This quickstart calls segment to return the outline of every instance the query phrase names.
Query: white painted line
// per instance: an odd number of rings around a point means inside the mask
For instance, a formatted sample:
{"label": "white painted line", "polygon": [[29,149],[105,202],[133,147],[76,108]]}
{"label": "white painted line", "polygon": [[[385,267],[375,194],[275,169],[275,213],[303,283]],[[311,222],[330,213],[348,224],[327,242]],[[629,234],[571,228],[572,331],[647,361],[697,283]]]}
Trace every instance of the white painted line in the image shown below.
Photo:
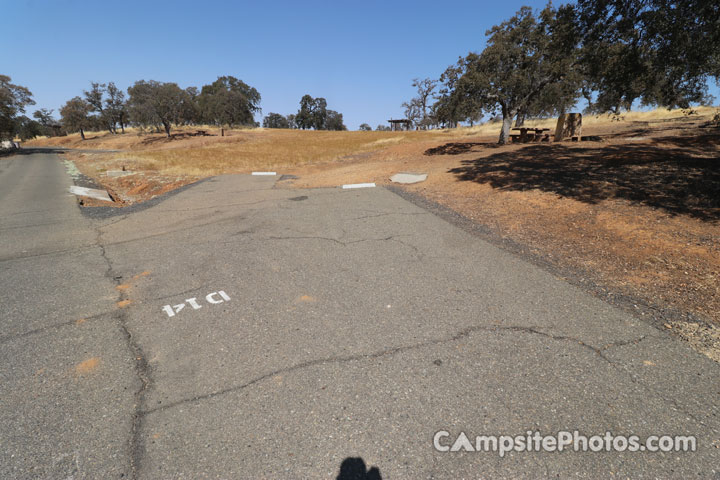
{"label": "white painted line", "polygon": [[276,174],[276,172],[252,172],[252,175],[257,176],[275,176]]}
{"label": "white painted line", "polygon": [[106,190],[93,189],[84,187],[74,186],[70,186],[69,191],[73,194],[93,198],[110,202],[113,202],[112,198],[109,195]]}
{"label": "white painted line", "polygon": [[361,183],[359,184],[348,184],[342,185],[342,188],[345,189],[366,188],[371,188],[376,186],[375,183]]}

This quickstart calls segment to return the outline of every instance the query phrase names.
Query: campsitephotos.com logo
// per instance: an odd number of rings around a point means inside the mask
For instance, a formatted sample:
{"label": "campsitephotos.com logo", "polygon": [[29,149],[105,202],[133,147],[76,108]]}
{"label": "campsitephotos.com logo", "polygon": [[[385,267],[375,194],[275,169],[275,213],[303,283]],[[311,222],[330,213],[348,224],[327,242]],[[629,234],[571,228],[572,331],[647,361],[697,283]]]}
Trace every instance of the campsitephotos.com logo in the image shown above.
{"label": "campsitephotos.com logo", "polygon": [[440,452],[496,452],[501,458],[511,452],[560,452],[565,451],[588,452],[695,452],[697,448],[696,436],[651,435],[643,439],[636,435],[614,435],[609,431],[602,435],[585,436],[578,431],[560,431],[553,435],[543,435],[538,431],[528,431],[523,435],[482,435],[470,437],[463,432],[453,436],[448,431],[442,430],[435,433],[433,437],[433,447]]}

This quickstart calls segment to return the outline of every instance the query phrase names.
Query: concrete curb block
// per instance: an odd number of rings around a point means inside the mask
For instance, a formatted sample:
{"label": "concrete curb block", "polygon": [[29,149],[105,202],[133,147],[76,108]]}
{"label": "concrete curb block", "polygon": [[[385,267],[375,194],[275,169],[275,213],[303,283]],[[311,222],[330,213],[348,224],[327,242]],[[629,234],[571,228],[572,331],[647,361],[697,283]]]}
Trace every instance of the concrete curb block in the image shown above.
{"label": "concrete curb block", "polygon": [[360,183],[358,184],[348,184],[342,185],[342,189],[347,189],[366,188],[372,188],[376,186],[375,183]]}
{"label": "concrete curb block", "polygon": [[109,202],[113,202],[113,200],[105,190],[94,189],[85,187],[75,186],[71,186],[69,189],[70,193],[81,196],[84,196],[92,198]]}

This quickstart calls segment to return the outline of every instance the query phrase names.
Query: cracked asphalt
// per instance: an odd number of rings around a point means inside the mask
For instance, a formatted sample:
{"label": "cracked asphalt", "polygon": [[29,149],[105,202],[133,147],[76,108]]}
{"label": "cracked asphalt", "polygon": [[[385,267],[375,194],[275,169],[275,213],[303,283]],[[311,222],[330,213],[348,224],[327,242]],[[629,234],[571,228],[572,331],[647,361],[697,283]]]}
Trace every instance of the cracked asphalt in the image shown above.
{"label": "cracked asphalt", "polygon": [[[0,159],[0,478],[336,478],[344,459],[359,457],[385,478],[720,478],[720,367],[668,333],[586,293],[542,269],[471,234],[384,188],[296,190],[277,188],[275,177],[225,176],[212,178],[147,206],[117,213],[82,211],[67,190],[72,182],[55,154],[37,153]],[[433,434],[442,430],[469,435],[523,435],[530,430],[548,434],[575,430],[590,435],[696,435],[697,452],[510,452],[504,457],[488,452],[436,452]]]}

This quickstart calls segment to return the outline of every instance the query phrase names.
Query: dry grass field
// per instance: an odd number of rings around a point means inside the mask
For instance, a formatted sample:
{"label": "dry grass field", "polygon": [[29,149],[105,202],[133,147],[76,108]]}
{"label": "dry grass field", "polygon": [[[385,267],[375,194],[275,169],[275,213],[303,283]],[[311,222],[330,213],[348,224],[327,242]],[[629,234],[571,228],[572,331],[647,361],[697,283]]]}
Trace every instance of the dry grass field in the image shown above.
{"label": "dry grass field", "polygon": [[[109,169],[124,166],[134,171],[149,171],[172,176],[181,175],[202,176],[232,173],[245,173],[258,169],[270,170],[331,162],[355,155],[379,151],[391,145],[434,139],[451,138],[454,131],[445,130],[398,132],[339,132],[268,129],[226,130],[222,137],[218,128],[199,127],[182,127],[173,131],[170,139],[163,134],[144,134],[131,129],[124,135],[112,135],[108,133],[87,133],[87,141],[82,141],[77,134],[61,137],[34,140],[25,145],[60,146],[69,148],[125,150],[121,153],[103,156],[101,161]],[[199,130],[207,131],[207,135],[196,135]]]}
{"label": "dry grass field", "polygon": [[[689,116],[680,111],[632,112],[619,119],[585,116],[582,133],[600,141],[496,145],[500,124],[487,124],[469,128],[420,132],[323,132],[288,130],[234,130],[221,137],[218,130],[206,128],[208,136],[195,135],[197,128],[178,129],[172,138],[132,131],[124,135],[90,134],[84,143],[77,135],[35,140],[27,145],[57,145],[87,149],[119,149],[118,153],[68,153],[82,172],[108,187],[123,204],[140,201],[206,176],[268,169],[300,178],[278,183],[278,188],[335,187],[344,183],[371,182],[388,185],[390,175],[402,171],[429,172],[428,181],[403,188],[409,193],[448,207],[481,226],[493,238],[514,243],[527,255],[594,286],[611,298],[628,298],[640,314],[654,316],[710,357],[720,361],[720,130],[709,122],[718,108],[704,108]],[[124,168],[136,173],[119,179],[105,176],[106,171]],[[527,124],[554,128],[554,119]]]}
{"label": "dry grass field", "polygon": [[[112,135],[106,132],[88,132],[84,142],[77,133],[65,137],[41,138],[27,142],[25,146],[60,146],[69,148],[123,150],[122,153],[95,157],[101,171],[124,167],[134,171],[147,171],[162,175],[199,177],[229,173],[245,173],[255,170],[275,170],[343,161],[358,155],[366,155],[384,150],[394,145],[460,140],[470,137],[482,137],[483,141],[493,142],[499,133],[500,123],[490,122],[479,126],[442,130],[399,132],[362,132],[356,131],[340,132],[261,129],[225,130],[225,136],[220,136],[220,128],[204,126],[175,128],[170,139],[162,133],[145,133],[133,128],[128,129],[124,135]],[[628,126],[686,118],[683,111],[659,109],[647,112],[629,112],[618,120],[606,115],[598,116],[586,116],[583,120],[585,132],[605,133],[623,130]],[[531,126],[554,128],[555,119],[528,121]],[[697,108],[697,116],[707,116],[716,110],[712,107]],[[208,135],[196,135],[203,129]]]}

